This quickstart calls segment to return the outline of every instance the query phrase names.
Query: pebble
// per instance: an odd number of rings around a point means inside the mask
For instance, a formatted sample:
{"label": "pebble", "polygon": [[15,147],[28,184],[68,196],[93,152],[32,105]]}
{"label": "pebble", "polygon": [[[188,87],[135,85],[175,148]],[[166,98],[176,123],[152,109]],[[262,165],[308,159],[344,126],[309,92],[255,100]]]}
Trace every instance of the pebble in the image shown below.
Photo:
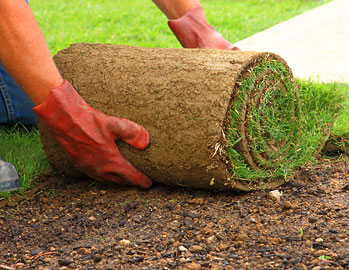
{"label": "pebble", "polygon": [[314,240],[316,241],[314,242],[321,243],[324,241],[322,238],[318,238]]}
{"label": "pebble", "polygon": [[310,216],[308,219],[309,222],[311,223],[315,223],[317,220],[318,219],[314,216]]}
{"label": "pebble", "polygon": [[26,264],[20,262],[15,264],[16,269],[22,269],[25,265]]}
{"label": "pebble", "polygon": [[220,243],[219,245],[219,249],[220,251],[224,251],[228,249],[229,248],[229,244],[224,243]]}
{"label": "pebble", "polygon": [[310,240],[306,240],[305,243],[307,246],[311,246],[312,245],[312,241]]}
{"label": "pebble", "polygon": [[121,240],[120,240],[119,244],[123,246],[129,246],[131,242],[129,240],[123,239]]}
{"label": "pebble", "polygon": [[278,202],[279,202],[282,195],[282,193],[278,190],[274,190],[269,192],[269,197],[274,200]]}
{"label": "pebble", "polygon": [[200,218],[201,216],[201,214],[199,212],[195,211],[189,211],[188,214],[189,217],[194,218]]}
{"label": "pebble", "polygon": [[268,208],[272,206],[273,205],[269,202],[271,201],[265,200],[264,202],[264,206]]}
{"label": "pebble", "polygon": [[82,247],[80,248],[79,248],[77,252],[80,254],[89,254],[90,253],[89,249]]}
{"label": "pebble", "polygon": [[188,227],[191,227],[189,226],[193,225],[193,221],[191,217],[187,216],[189,217],[185,217],[184,221],[184,225]]}
{"label": "pebble", "polygon": [[65,258],[62,259],[58,259],[58,264],[61,266],[68,266],[72,263],[74,262],[68,259],[63,259]]}
{"label": "pebble", "polygon": [[295,208],[293,204],[289,201],[285,201],[283,204],[283,207],[286,209],[291,209]]}
{"label": "pebble", "polygon": [[330,252],[326,250],[321,249],[323,250],[318,250],[314,252],[315,257],[316,256],[326,255]]}
{"label": "pebble", "polygon": [[214,235],[209,237],[206,239],[207,244],[208,243],[211,243],[216,241],[216,237]]}
{"label": "pebble", "polygon": [[188,249],[183,246],[179,246],[178,249],[180,252],[186,252],[187,250]]}
{"label": "pebble", "polygon": [[52,261],[52,258],[48,257],[44,257],[43,260],[44,262],[49,263]]}
{"label": "pebble", "polygon": [[244,241],[248,240],[249,237],[248,236],[245,232],[241,232],[236,236],[235,240],[238,241]]}
{"label": "pebble", "polygon": [[184,263],[190,261],[190,259],[184,258],[180,258],[179,261],[180,263]]}
{"label": "pebble", "polygon": [[201,265],[197,263],[191,262],[193,263],[188,264],[186,267],[186,269],[191,270],[199,270],[201,269]]}
{"label": "pebble", "polygon": [[93,216],[90,216],[88,219],[91,221],[95,221],[97,219]]}
{"label": "pebble", "polygon": [[42,253],[42,249],[36,249],[31,251],[31,255],[34,256],[40,253],[41,251]]}
{"label": "pebble", "polygon": [[211,227],[207,226],[203,229],[203,233],[207,235],[213,235],[213,229]]}
{"label": "pebble", "polygon": [[190,247],[189,250],[191,253],[198,253],[202,251],[204,249],[199,245],[194,245]]}
{"label": "pebble", "polygon": [[97,263],[101,261],[103,257],[99,254],[95,254],[93,257],[94,262]]}

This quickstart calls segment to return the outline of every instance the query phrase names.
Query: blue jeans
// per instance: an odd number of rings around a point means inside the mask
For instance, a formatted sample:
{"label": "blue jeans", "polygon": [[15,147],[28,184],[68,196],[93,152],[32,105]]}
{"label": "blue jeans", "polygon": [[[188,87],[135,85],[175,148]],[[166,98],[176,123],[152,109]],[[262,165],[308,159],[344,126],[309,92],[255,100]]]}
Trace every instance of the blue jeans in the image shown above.
{"label": "blue jeans", "polygon": [[36,116],[32,110],[34,106],[33,102],[29,98],[25,93],[12,78],[7,72],[0,62],[0,124],[10,124],[21,123],[27,126],[31,126],[35,125],[36,121]]}

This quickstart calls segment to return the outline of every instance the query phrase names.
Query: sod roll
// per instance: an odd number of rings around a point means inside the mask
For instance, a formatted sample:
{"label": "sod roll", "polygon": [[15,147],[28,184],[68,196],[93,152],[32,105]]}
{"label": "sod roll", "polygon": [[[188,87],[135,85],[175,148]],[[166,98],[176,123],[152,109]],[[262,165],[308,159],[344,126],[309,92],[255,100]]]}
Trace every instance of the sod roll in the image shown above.
{"label": "sod roll", "polygon": [[[246,190],[274,188],[288,180],[296,165],[300,130],[298,97],[292,74],[285,61],[279,56],[271,53],[257,52],[242,52],[221,50],[146,48],[99,44],[74,44],[59,52],[53,59],[63,75],[92,107],[109,115],[130,119],[142,125],[149,131],[151,138],[151,145],[146,150],[138,150],[121,141],[117,141],[120,151],[139,169],[155,181],[168,184],[202,188],[235,189]],[[39,124],[42,143],[49,159],[59,172],[74,177],[81,176],[43,126]]]}

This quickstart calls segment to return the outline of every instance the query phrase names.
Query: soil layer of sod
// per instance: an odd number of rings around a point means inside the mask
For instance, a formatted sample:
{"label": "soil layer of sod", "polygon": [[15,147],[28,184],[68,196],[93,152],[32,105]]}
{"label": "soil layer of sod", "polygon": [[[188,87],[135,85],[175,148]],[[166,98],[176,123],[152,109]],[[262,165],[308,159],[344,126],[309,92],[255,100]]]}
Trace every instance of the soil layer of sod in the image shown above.
{"label": "soil layer of sod", "polygon": [[96,183],[89,179],[75,180],[58,177],[40,177],[34,185],[42,187],[21,199],[15,196],[0,202],[0,264],[17,269],[43,270],[64,269],[104,270],[119,269],[223,269],[227,270],[238,269],[349,269],[349,211],[348,207],[349,185],[348,157],[336,161],[320,160],[317,165],[303,169],[292,182],[286,184],[279,188],[282,195],[279,202],[272,200],[268,195],[269,191],[256,191],[245,193],[206,191],[181,187],[173,187],[155,183],[152,188],[145,190],[129,187]]}
{"label": "soil layer of sod", "polygon": [[[242,52],[219,50],[143,48],[100,44],[75,44],[61,51],[54,58],[56,63],[63,76],[72,83],[82,97],[93,107],[107,114],[131,120],[143,125],[151,134],[151,145],[144,151],[137,150],[121,142],[117,142],[122,153],[139,169],[155,181],[169,184],[201,188],[209,188],[250,190],[276,187],[288,180],[296,167],[304,165],[312,156],[324,140],[324,136],[315,137],[303,126],[298,95],[292,75],[285,61],[275,54],[256,52]],[[44,148],[50,160],[60,172],[70,176],[79,174],[59,147],[50,137],[47,131],[41,126],[41,135]],[[323,129],[320,124],[315,129]]]}

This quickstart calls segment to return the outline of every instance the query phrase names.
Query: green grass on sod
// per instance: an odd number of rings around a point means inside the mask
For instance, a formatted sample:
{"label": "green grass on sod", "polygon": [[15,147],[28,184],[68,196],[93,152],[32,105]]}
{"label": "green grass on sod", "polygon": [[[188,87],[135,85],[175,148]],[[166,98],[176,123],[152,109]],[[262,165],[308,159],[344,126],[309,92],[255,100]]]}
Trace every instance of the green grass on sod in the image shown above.
{"label": "green grass on sod", "polygon": [[[55,1],[31,0],[30,5],[43,32],[53,55],[58,51],[68,46],[72,43],[81,42],[111,43],[116,44],[151,47],[180,47],[180,45],[167,26],[167,19],[150,0],[119,1],[67,0]],[[209,22],[214,26],[231,42],[235,42],[322,4],[329,2],[328,0],[242,0],[217,0],[213,1],[201,0]],[[23,189],[30,187],[31,179],[45,171],[50,167],[42,150],[38,133],[34,132],[13,131],[10,129],[0,128],[0,157],[15,164],[21,179]],[[349,119],[349,94],[347,94],[347,104],[335,124],[332,132],[338,136],[349,133],[348,123]],[[299,81],[300,89],[320,89],[331,92],[337,89],[344,92],[345,86],[338,84],[323,84],[315,82]]]}
{"label": "green grass on sod", "polygon": [[277,179],[281,177],[285,179],[294,172],[294,169],[307,163],[318,153],[329,136],[332,125],[339,113],[344,100],[344,94],[345,88],[337,87],[337,84],[325,86],[308,81],[297,81],[299,90],[294,92],[294,85],[286,68],[280,63],[275,60],[266,59],[261,64],[250,69],[248,73],[242,80],[238,95],[232,104],[231,111],[231,119],[227,129],[227,138],[228,144],[226,148],[231,161],[231,170],[233,175],[243,181],[254,182]]}
{"label": "green grass on sod", "polygon": [[[299,102],[297,93],[293,88],[294,84],[286,68],[280,63],[275,60],[271,60],[265,59],[262,63],[255,67],[250,69],[247,77],[242,79],[239,93],[231,108],[231,122],[232,126],[228,129],[227,139],[230,145],[227,149],[231,162],[233,175],[242,180],[255,182],[261,179],[285,177],[290,173],[297,164],[296,154],[298,151],[298,146],[300,131],[300,113]],[[235,145],[240,148],[247,144],[248,148],[244,151],[235,151]]]}

